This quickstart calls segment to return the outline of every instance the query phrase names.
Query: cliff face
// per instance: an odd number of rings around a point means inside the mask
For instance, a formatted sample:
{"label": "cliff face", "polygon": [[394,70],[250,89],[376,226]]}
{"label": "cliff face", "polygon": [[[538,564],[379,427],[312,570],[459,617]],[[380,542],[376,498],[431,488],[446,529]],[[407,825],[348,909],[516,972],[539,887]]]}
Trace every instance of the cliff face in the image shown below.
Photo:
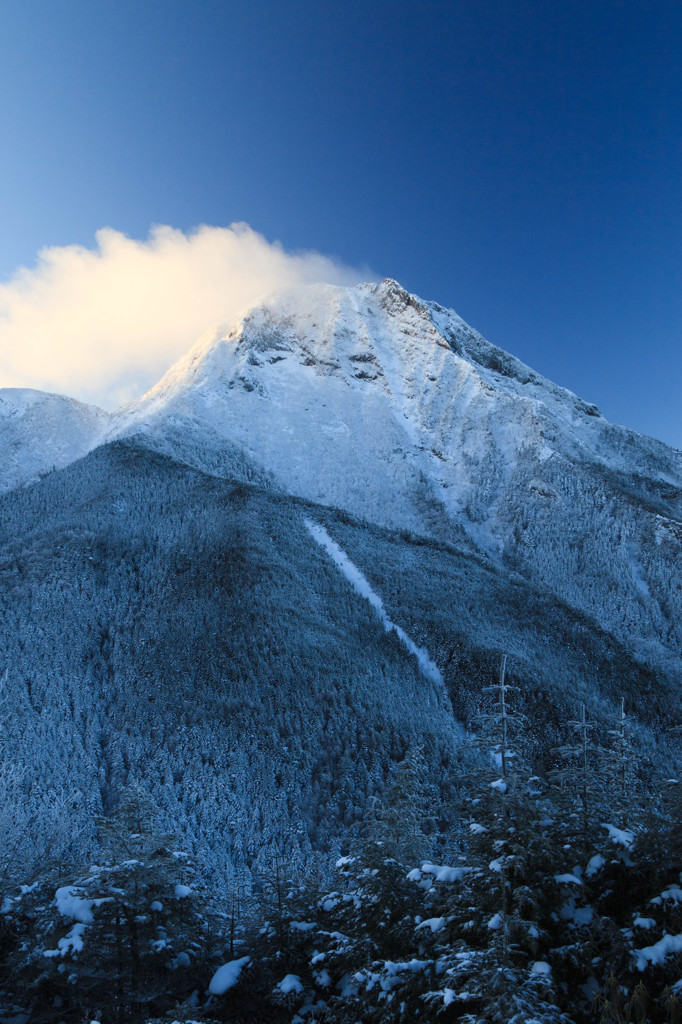
{"label": "cliff face", "polygon": [[604,627],[654,659],[678,659],[682,650],[682,618],[677,580],[682,563],[682,455],[658,442],[607,422],[593,406],[548,381],[479,336],[454,313],[410,295],[392,281],[348,289],[316,286],[280,294],[204,339],[153,390],[119,416],[118,435],[143,432],[154,445],[208,471],[241,475],[324,505],[341,508],[374,523],[468,545],[597,619]]}

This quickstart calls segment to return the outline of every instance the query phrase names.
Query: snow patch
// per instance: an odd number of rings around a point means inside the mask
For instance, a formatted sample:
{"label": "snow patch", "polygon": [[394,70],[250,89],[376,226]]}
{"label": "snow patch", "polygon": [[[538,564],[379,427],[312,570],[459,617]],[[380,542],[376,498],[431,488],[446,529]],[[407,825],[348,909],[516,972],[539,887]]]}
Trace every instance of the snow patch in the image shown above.
{"label": "snow patch", "polygon": [[209,985],[209,993],[213,995],[223,995],[238,982],[243,968],[250,962],[250,957],[246,956],[239,959],[231,961],[225,964],[218,969],[213,976]]}
{"label": "snow patch", "polygon": [[58,940],[58,949],[53,949],[45,950],[43,954],[46,957],[64,956],[68,953],[79,953],[83,948],[83,935],[87,927],[86,923],[76,923],[65,937]]}
{"label": "snow patch", "polygon": [[603,867],[606,862],[604,856],[597,854],[590,859],[587,866],[586,873],[587,878],[592,877]]}
{"label": "snow patch", "polygon": [[305,526],[318,544],[324,548],[356,591],[370,603],[379,616],[387,632],[395,631],[402,643],[416,658],[421,672],[434,683],[444,685],[441,673],[424,648],[418,647],[405,631],[389,618],[382,600],[372,588],[368,581],[343,550],[330,536],[324,527],[306,519]]}
{"label": "snow patch", "polygon": [[436,881],[447,882],[455,882],[461,880],[464,874],[468,873],[471,869],[467,867],[452,867],[445,865],[440,866],[430,862],[426,862],[422,864],[421,872],[425,874],[434,874]]}
{"label": "snow patch", "polygon": [[623,830],[619,829],[613,825],[604,823],[602,827],[606,828],[611,839],[616,845],[622,846],[628,849],[631,848],[635,838],[635,834],[629,830]]}
{"label": "snow patch", "polygon": [[637,968],[641,971],[645,970],[648,964],[662,965],[666,957],[671,954],[682,953],[682,934],[674,935],[665,934],[662,939],[653,945],[636,951],[637,961]]}
{"label": "snow patch", "polygon": [[303,985],[299,976],[292,974],[288,974],[277,984],[275,991],[279,990],[282,994],[287,995],[291,993],[301,993],[303,990]]}
{"label": "snow patch", "polygon": [[55,894],[55,902],[60,913],[74,921],[86,924],[93,922],[92,908],[94,901],[86,899],[78,894],[83,891],[74,886],[66,886],[58,889]]}
{"label": "snow patch", "polygon": [[431,933],[435,934],[443,929],[447,923],[447,918],[443,917],[433,918],[425,920],[418,925],[416,931],[427,928],[430,929]]}

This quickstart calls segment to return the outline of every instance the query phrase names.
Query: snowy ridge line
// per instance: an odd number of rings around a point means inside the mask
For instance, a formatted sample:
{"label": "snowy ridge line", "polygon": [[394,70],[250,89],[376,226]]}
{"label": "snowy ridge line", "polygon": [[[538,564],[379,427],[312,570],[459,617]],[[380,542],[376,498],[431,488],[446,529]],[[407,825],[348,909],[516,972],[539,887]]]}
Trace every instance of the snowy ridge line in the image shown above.
{"label": "snowy ridge line", "polygon": [[344,551],[330,536],[324,527],[306,518],[305,525],[314,539],[328,554],[357,592],[368,601],[377,613],[387,632],[395,631],[402,643],[416,657],[421,673],[433,682],[443,686],[443,679],[440,671],[423,647],[418,647],[407,633],[390,619],[383,603],[359,569],[352,562]]}

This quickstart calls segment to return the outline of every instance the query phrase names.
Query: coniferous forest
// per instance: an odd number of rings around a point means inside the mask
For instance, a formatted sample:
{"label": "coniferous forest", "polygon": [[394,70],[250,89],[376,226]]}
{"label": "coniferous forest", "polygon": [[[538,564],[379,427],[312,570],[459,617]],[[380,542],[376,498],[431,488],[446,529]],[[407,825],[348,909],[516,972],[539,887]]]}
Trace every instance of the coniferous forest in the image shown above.
{"label": "coniferous forest", "polygon": [[565,740],[548,771],[536,774],[526,752],[524,711],[503,659],[499,680],[490,687],[475,730],[454,767],[449,806],[438,801],[422,747],[412,746],[395,766],[381,795],[366,802],[362,817],[345,832],[341,857],[311,857],[306,865],[277,854],[248,880],[235,873],[228,886],[209,881],[194,857],[182,848],[148,791],[132,783],[124,788],[113,812],[94,821],[98,854],[91,863],[47,849],[29,878],[12,848],[6,848],[0,865],[2,885],[0,1004],[4,1020],[135,1022],[171,1021],[310,1022],[458,1021],[503,1024],[576,1022],[676,1022],[681,1019],[682,919],[682,786],[676,778],[653,778],[635,749],[624,707],[601,736],[581,708],[575,719],[565,722]]}

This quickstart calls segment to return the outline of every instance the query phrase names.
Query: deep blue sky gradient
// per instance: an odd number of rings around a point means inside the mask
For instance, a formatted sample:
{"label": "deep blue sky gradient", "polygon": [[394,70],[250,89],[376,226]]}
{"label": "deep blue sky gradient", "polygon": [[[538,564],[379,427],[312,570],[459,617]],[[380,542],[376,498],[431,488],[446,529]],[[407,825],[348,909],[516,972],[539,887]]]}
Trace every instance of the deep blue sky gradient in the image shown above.
{"label": "deep blue sky gradient", "polygon": [[682,276],[682,5],[676,0],[513,0],[453,0],[429,3],[168,0],[4,0],[0,11],[0,280],[33,261],[40,246],[78,242],[92,246],[94,232],[105,224],[142,239],[154,222],[182,228],[242,221],[290,249],[312,248],[398,279],[410,290],[454,308],[488,338],[599,406],[606,416],[682,448]]}

